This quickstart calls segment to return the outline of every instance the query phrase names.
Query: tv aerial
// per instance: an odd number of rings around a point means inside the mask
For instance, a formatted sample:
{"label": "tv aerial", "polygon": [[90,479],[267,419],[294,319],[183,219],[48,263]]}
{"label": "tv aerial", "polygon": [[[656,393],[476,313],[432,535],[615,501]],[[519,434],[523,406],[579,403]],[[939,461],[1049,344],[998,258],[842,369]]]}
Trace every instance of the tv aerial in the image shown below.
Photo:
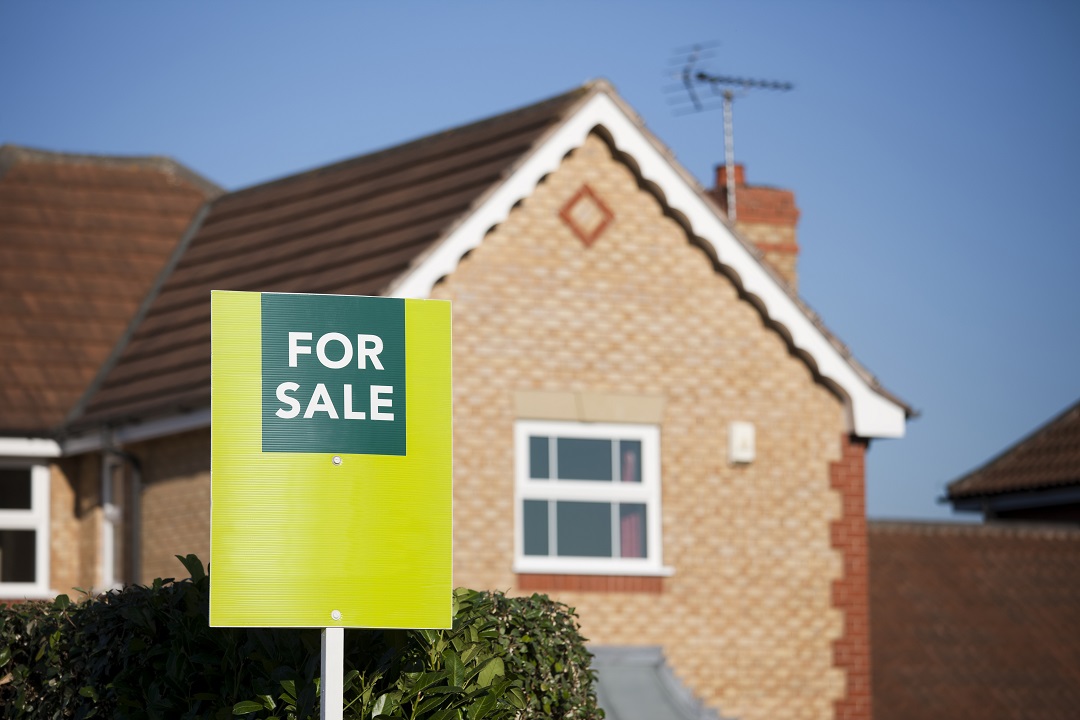
{"label": "tv aerial", "polygon": [[733,224],[736,220],[736,208],[733,129],[733,102],[736,97],[742,97],[753,89],[788,91],[794,88],[793,83],[714,74],[707,72],[699,67],[699,63],[712,58],[719,43],[714,41],[677,49],[673,58],[669,63],[670,67],[682,65],[681,71],[672,75],[681,79],[681,85],[668,86],[665,91],[669,93],[668,101],[674,108],[676,114],[681,115],[723,108],[723,132],[727,188],[727,202],[728,218]]}

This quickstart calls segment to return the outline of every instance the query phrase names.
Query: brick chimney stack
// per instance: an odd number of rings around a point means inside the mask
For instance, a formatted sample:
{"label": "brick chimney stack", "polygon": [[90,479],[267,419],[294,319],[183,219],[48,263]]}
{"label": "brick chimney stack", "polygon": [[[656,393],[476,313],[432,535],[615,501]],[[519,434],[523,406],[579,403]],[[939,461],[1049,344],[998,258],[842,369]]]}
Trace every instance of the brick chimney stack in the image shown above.
{"label": "brick chimney stack", "polygon": [[[793,290],[798,290],[797,263],[798,247],[796,239],[796,227],[799,216],[792,191],[763,186],[747,185],[745,179],[745,166],[736,162],[734,169],[736,212],[736,229],[762,251],[766,260],[789,284]],[[721,165],[716,167],[716,183],[710,194],[727,214],[727,166]]]}

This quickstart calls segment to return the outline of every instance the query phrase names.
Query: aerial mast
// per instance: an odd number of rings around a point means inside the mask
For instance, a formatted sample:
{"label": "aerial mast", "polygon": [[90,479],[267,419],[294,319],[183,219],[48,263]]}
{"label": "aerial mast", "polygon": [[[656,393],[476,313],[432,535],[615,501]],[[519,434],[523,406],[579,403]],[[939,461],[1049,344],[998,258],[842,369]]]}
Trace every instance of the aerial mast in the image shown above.
{"label": "aerial mast", "polygon": [[[683,102],[683,108],[675,110],[679,114],[715,109],[715,105],[707,105],[711,98],[720,97],[723,114],[723,133],[726,174],[726,191],[728,220],[734,224],[737,218],[736,205],[733,127],[733,101],[737,95],[742,96],[752,89],[762,89],[780,91],[788,91],[794,88],[793,83],[713,74],[697,68],[698,62],[704,57],[711,57],[711,51],[718,43],[692,46],[681,72],[683,98],[674,102]],[[707,87],[711,95],[705,98],[697,91]],[[684,100],[689,100],[691,106],[687,110]],[[680,56],[688,50],[676,51]]]}

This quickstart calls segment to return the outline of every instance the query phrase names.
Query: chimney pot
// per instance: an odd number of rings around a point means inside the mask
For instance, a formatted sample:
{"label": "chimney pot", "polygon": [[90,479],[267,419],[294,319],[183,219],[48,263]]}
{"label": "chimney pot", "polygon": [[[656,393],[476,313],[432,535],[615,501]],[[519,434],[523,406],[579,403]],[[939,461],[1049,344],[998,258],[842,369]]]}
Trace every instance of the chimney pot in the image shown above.
{"label": "chimney pot", "polygon": [[[722,189],[727,187],[728,169],[726,165],[720,165],[716,167],[716,188]],[[745,186],[745,168],[743,164],[739,163],[734,163],[734,177],[736,186]]]}

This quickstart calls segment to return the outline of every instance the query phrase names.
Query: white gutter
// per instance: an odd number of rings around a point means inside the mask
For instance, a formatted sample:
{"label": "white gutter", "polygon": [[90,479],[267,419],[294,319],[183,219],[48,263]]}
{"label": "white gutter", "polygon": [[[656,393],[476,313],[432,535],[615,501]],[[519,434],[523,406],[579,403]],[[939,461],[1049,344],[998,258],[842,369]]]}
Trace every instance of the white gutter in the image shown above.
{"label": "white gutter", "polygon": [[[210,408],[205,408],[197,411],[165,417],[149,421],[120,426],[114,429],[111,435],[112,441],[118,445],[123,445],[210,427]],[[64,439],[61,447],[63,456],[68,456],[103,450],[102,433],[95,432],[82,435],[74,435]]]}
{"label": "white gutter", "polygon": [[142,515],[141,511],[142,493],[142,470],[138,461],[128,458],[131,469],[132,488],[130,493],[131,503],[129,511],[129,529],[128,536],[130,544],[131,570],[130,583],[142,583],[142,564],[141,560],[142,544],[141,534],[142,530]]}

